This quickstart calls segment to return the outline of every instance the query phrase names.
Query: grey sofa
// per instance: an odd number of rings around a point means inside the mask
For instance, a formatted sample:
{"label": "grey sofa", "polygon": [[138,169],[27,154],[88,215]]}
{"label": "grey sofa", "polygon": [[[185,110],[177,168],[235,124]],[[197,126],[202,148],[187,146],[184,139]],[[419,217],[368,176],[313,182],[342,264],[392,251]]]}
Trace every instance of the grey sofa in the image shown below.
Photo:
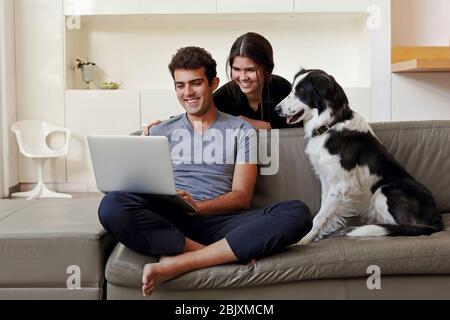
{"label": "grey sofa", "polygon": [[105,297],[104,284],[104,267],[109,254],[115,243],[106,233],[98,221],[97,215],[98,199],[44,199],[42,200],[0,200],[0,299],[101,299]]}
{"label": "grey sofa", "polygon": [[[291,246],[281,253],[258,260],[254,265],[230,264],[203,269],[182,275],[161,285],[149,299],[404,299],[450,299],[450,121],[423,121],[372,124],[375,133],[393,155],[419,180],[430,188],[443,215],[446,229],[430,236],[350,239],[334,236],[307,246]],[[28,203],[0,200],[0,298],[71,298],[144,299],[141,294],[141,274],[143,266],[158,258],[140,255],[118,244],[112,249],[111,239],[100,226],[97,219],[98,198],[81,200],[47,200]],[[320,185],[304,155],[303,129],[287,129],[280,131],[280,165],[278,175],[259,177],[253,202],[254,207],[282,200],[303,199],[315,214],[320,206]],[[67,265],[81,265],[81,289],[67,289]],[[373,266],[379,267],[381,289],[369,289]],[[103,279],[106,279],[106,295],[103,295]]]}

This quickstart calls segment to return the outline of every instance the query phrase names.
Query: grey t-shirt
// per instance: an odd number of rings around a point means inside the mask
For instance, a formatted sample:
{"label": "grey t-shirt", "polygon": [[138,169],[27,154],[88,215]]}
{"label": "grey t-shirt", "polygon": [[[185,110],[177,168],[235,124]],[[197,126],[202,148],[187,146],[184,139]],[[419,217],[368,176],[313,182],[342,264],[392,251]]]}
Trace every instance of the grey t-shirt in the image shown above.
{"label": "grey t-shirt", "polygon": [[176,188],[187,192],[196,200],[206,200],[215,198],[231,191],[235,163],[257,163],[256,131],[251,125],[239,118],[217,111],[216,118],[211,127],[202,134],[195,132],[185,113],[175,116],[168,120],[164,121],[150,129],[150,135],[166,136],[169,140]]}

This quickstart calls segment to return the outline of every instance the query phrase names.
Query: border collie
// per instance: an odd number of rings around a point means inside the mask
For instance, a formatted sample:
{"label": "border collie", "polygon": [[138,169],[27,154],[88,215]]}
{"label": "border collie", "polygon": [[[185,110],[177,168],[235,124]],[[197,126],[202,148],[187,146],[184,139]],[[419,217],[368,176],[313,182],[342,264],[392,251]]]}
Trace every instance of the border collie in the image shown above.
{"label": "border collie", "polygon": [[[314,219],[312,230],[298,243],[304,245],[314,240],[318,240],[344,227],[343,234],[350,237],[377,236],[411,236],[426,235],[443,230],[443,224],[431,192],[423,185],[414,179],[386,150],[377,138],[368,124],[360,115],[350,109],[347,98],[342,88],[333,77],[321,70],[301,70],[294,78],[292,92],[276,108],[276,112],[287,119],[288,125],[304,121],[306,152],[321,182],[322,190],[321,207]],[[345,228],[345,218],[358,216],[366,225],[353,228]]]}

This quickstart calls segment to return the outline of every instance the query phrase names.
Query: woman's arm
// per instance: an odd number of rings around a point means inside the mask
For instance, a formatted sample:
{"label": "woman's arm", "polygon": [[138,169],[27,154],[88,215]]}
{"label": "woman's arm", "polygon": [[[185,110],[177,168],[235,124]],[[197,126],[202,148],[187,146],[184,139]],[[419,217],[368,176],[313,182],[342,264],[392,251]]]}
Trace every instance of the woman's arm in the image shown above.
{"label": "woman's arm", "polygon": [[141,135],[144,136],[148,136],[150,132],[150,128],[162,122],[159,120],[155,120],[151,121],[143,126]]}
{"label": "woman's arm", "polygon": [[270,129],[272,128],[270,123],[265,121],[252,119],[242,115],[238,117],[249,123],[256,129]]}

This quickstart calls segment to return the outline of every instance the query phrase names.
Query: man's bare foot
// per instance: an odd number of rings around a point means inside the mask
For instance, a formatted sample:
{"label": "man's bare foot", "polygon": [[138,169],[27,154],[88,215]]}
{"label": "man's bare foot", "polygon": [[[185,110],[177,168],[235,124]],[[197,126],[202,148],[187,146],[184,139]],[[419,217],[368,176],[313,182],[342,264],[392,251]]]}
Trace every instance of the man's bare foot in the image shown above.
{"label": "man's bare foot", "polygon": [[146,264],[143,269],[143,273],[142,280],[143,283],[142,290],[144,296],[150,296],[153,292],[156,287],[161,283],[174,278],[180,274],[175,268],[173,262],[175,257],[165,256],[161,256],[159,262]]}
{"label": "man's bare foot", "polygon": [[174,278],[183,273],[192,271],[216,265],[237,261],[238,259],[233,252],[226,239],[222,239],[203,248],[197,250],[185,252],[181,254],[173,256],[163,256],[158,263],[154,263],[146,264],[143,269],[142,283],[143,281],[142,291],[144,296],[151,295],[156,287],[163,282]]}

